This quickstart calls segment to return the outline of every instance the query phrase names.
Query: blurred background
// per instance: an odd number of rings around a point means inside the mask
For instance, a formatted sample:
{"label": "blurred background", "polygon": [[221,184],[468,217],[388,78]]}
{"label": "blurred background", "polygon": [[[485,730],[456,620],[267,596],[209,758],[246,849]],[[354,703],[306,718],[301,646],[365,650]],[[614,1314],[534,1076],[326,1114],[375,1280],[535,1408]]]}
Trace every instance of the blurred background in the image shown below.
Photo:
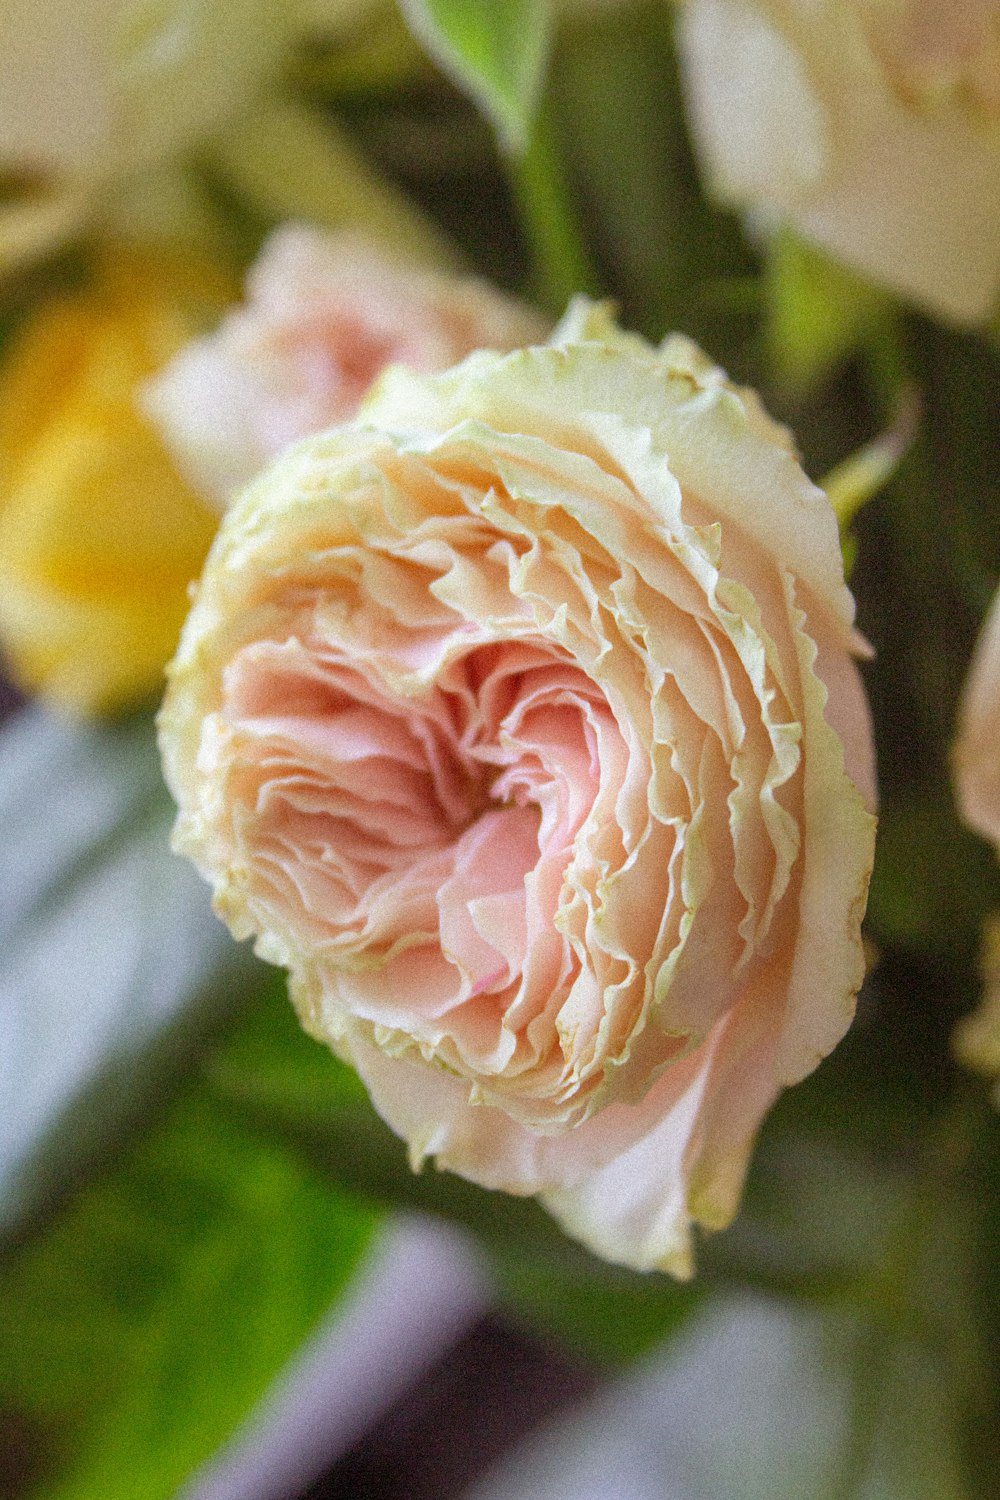
{"label": "blurred background", "polygon": [[[967,1500],[1000,1494],[996,1456],[1000,1135],[987,1072],[996,1032],[970,1049],[979,1073],[955,1061],[954,1030],[984,1011],[983,929],[1000,900],[995,854],[957,818],[949,764],[961,683],[1000,569],[995,321],[825,241],[786,208],[735,193],[714,161],[695,43],[677,41],[682,5],[603,0],[524,3],[211,0],[7,0],[0,12],[0,662],[0,1495],[8,1500],[328,1500],[335,1497],[728,1500]],[[765,1124],[737,1223],[702,1243],[692,1283],[607,1266],[564,1238],[542,1210],[429,1170],[416,1177],[350,1071],[299,1030],[280,974],[235,945],[210,913],[207,889],[168,849],[173,809],[161,778],[152,723],[162,676],[219,513],[165,446],[142,403],[141,386],[235,305],[267,234],[288,220],[365,233],[380,250],[435,274],[474,273],[555,320],[574,291],[613,298],[624,325],[657,342],[671,328],[688,333],[795,431],[806,470],[836,498],[860,628],[875,650],[863,669],[874,716],[883,807],[867,927],[870,970],[852,1032],[815,1074],[781,1100]],[[745,140],[776,139],[759,89]],[[748,50],[742,70],[760,83],[770,54]]]}

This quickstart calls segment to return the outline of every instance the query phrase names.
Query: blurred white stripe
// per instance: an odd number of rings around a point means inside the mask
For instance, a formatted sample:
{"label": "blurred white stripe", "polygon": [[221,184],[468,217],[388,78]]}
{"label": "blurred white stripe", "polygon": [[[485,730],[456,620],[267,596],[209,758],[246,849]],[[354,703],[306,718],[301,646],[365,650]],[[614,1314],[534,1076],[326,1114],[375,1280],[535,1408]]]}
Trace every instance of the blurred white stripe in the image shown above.
{"label": "blurred white stripe", "polygon": [[[808,1500],[829,1495],[846,1447],[851,1393],[845,1370],[831,1358],[830,1329],[821,1310],[809,1305],[779,1302],[750,1292],[712,1298],[677,1335],[609,1387],[534,1434],[464,1495],[462,1500]],[[878,1496],[916,1498],[917,1491],[878,1489]],[[873,1500],[877,1491],[865,1487],[862,1494]],[[954,1491],[919,1491],[944,1497]]]}
{"label": "blurred white stripe", "polygon": [[315,1479],[362,1435],[365,1429],[453,1345],[490,1304],[491,1292],[484,1266],[471,1241],[447,1225],[416,1216],[393,1218],[375,1245],[351,1290],[279,1379],[249,1421],[184,1490],[179,1500],[287,1500]]}

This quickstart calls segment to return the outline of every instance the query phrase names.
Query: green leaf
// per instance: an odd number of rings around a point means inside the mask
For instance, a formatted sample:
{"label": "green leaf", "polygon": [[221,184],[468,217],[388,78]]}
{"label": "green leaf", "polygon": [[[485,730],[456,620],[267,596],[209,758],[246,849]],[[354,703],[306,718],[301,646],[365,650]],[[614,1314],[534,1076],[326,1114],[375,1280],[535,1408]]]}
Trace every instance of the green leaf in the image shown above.
{"label": "green leaf", "polygon": [[503,148],[514,153],[525,151],[541,96],[551,34],[551,18],[548,0],[401,0],[401,8],[415,35],[444,72],[475,100],[494,126]]}
{"label": "green leaf", "polygon": [[[168,851],[173,808],[162,785],[150,720],[86,729],[28,711],[0,738],[0,814],[9,838],[0,878],[3,920],[0,986],[9,1043],[3,1054],[3,1161],[8,1219],[32,1207],[0,1269],[0,1430],[20,1436],[26,1493],[48,1500],[163,1500],[231,1433],[348,1281],[378,1220],[377,1209],[359,1203],[300,1156],[238,1121],[214,1096],[204,1062],[223,1046],[217,1023],[239,1001],[234,1031],[259,1012],[292,1017],[282,977],[235,945],[211,913],[207,890],[191,869]],[[132,1138],[102,1169],[94,1164],[126,1126]],[[71,1169],[83,1184],[73,1196],[45,1194],[46,1187],[65,1187]],[[146,1118],[155,1085],[162,1114]]]}
{"label": "green leaf", "polygon": [[30,1434],[31,1470],[20,1493],[38,1500],[165,1500],[228,1437],[345,1286],[368,1245],[378,1217],[276,1144],[231,1120],[197,1079],[166,1115],[10,1259],[0,1272],[0,1428]]}
{"label": "green leaf", "polygon": [[0,1058],[0,1225],[8,1226],[96,1153],[105,1141],[139,1111],[148,1093],[226,1007],[273,982],[273,973],[233,943],[211,912],[206,889],[190,867],[168,850],[174,808],[162,782],[151,720],[143,717],[115,726],[78,726],[33,708],[22,712],[0,733],[0,822],[4,829],[4,857],[0,864],[0,1008],[4,1037]]}

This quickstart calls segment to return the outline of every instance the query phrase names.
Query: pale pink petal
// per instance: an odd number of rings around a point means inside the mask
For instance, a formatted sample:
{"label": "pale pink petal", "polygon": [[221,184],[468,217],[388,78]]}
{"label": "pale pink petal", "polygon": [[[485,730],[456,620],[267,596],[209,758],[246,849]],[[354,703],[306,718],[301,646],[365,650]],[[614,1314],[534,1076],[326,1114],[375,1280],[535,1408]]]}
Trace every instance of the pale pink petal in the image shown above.
{"label": "pale pink petal", "polygon": [[546,337],[547,327],[539,315],[477,281],[447,277],[405,267],[351,233],[331,234],[303,224],[289,224],[273,232],[247,277],[247,304],[229,314],[216,332],[191,344],[145,388],[144,406],[165,437],[179,466],[194,486],[222,506],[275,455],[293,441],[353,417],[372,384],[388,365],[399,362],[419,371],[441,370],[481,346],[505,349]]}
{"label": "pale pink petal", "polygon": [[1000,849],[1000,596],[999,592],[991,606],[981,631],[963,690],[954,755],[955,781],[960,811],[966,822]]}

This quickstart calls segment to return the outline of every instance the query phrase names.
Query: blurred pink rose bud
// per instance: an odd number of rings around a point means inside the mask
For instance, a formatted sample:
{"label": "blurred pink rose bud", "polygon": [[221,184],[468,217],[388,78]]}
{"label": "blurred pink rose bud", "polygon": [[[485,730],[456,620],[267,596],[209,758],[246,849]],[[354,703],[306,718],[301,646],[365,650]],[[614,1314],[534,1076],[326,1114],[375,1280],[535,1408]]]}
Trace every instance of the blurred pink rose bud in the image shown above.
{"label": "blurred pink rose bud", "polygon": [[242,494],[224,518],[172,668],[160,725],[166,775],[180,808],[175,841],[213,884],[217,912],[266,959],[287,966],[302,1022],[359,1070],[384,1118],[407,1141],[415,1167],[428,1158],[489,1188],[538,1197],[570,1233],[612,1261],[690,1274],[693,1222],[717,1228],[734,1215],[756,1129],[781,1089],[808,1074],[848,1028],[864,967],[860,931],[875,840],[873,748],[834,513],[797,464],[788,435],[686,340],[673,336],[658,350],[616,330],[604,311],[577,303],[548,346],[477,354],[436,377],[393,368],[353,422],[298,445]]}
{"label": "blurred pink rose bud", "polygon": [[[953,753],[953,769],[957,802],[963,820],[1000,852],[1000,594],[999,590],[983,624],[962,692],[958,720],[958,731]],[[958,1023],[953,1038],[954,1053],[962,1064],[993,1079],[1000,1077],[1000,913],[996,913],[985,923],[981,956],[982,994],[977,1008]],[[1000,1108],[1000,1082],[994,1086],[994,1101]]]}
{"label": "blurred pink rose bud", "polygon": [[1000,597],[998,593],[983,625],[963,689],[953,761],[957,799],[963,819],[975,830],[994,844],[1000,854]]}
{"label": "blurred pink rose bud", "polygon": [[720,199],[768,223],[787,223],[807,239],[868,277],[955,323],[973,325],[990,321],[1000,303],[1000,0],[747,0],[686,0],[679,13],[679,42],[694,141],[709,184]]}
{"label": "blurred pink rose bud", "polygon": [[405,267],[352,233],[335,234],[292,223],[273,233],[247,277],[247,304],[231,313],[214,333],[189,344],[145,390],[144,408],[160,428],[180,468],[194,487],[222,505],[288,443],[352,418],[372,383],[387,365],[398,362],[420,372],[444,369],[480,346],[506,350],[545,338],[550,326],[533,310],[506,297],[482,281]]}

